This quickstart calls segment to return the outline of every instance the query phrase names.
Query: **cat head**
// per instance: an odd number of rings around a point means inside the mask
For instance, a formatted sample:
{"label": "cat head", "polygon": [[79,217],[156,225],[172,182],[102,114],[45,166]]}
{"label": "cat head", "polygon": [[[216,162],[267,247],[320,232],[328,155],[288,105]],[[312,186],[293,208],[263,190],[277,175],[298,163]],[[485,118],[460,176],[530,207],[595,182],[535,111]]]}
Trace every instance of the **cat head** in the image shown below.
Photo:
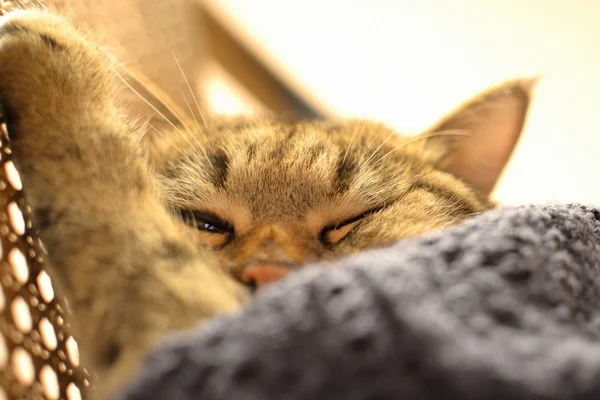
{"label": "cat head", "polygon": [[168,205],[188,224],[199,242],[213,248],[227,271],[248,285],[261,285],[275,280],[308,263],[340,257],[367,248],[388,245],[404,238],[443,228],[492,207],[490,195],[518,140],[526,117],[533,80],[521,80],[503,84],[468,101],[431,128],[416,136],[404,136],[381,124],[367,121],[289,121],[266,119],[247,120],[238,118],[215,122],[209,126],[181,126],[171,132],[153,137],[150,154]]}

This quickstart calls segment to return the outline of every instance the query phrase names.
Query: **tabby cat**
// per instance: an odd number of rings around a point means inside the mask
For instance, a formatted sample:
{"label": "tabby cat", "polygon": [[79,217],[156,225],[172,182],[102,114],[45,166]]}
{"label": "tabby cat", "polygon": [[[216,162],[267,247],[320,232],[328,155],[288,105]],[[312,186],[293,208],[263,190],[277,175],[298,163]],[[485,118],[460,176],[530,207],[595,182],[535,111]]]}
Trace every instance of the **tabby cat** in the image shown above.
{"label": "tabby cat", "polygon": [[476,97],[418,137],[403,137],[381,124],[364,121],[301,121],[232,119],[203,126],[184,126],[146,138],[141,125],[132,123],[114,97],[115,79],[113,60],[59,17],[36,11],[13,12],[0,20],[0,98],[10,131],[13,149],[41,235],[50,256],[52,276],[68,299],[86,364],[99,376],[98,397],[104,398],[118,387],[152,345],[168,331],[187,328],[213,315],[236,310],[250,292],[312,262],[337,258],[371,247],[388,245],[400,239],[453,225],[492,206],[489,196],[519,137],[526,116],[532,81],[513,81]]}

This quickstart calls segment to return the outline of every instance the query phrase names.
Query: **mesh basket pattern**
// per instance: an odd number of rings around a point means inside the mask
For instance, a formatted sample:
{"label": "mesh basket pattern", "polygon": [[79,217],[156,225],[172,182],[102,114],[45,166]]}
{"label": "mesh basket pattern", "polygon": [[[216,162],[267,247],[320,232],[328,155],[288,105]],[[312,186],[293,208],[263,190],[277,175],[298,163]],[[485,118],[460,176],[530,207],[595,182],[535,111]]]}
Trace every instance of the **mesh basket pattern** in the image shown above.
{"label": "mesh basket pattern", "polygon": [[0,399],[62,399],[75,400],[84,398],[84,389],[89,386],[87,371],[80,366],[78,348],[75,340],[68,332],[66,304],[55,292],[50,278],[45,269],[45,251],[36,233],[31,218],[31,210],[24,196],[20,177],[11,158],[11,152],[6,124],[0,123]]}

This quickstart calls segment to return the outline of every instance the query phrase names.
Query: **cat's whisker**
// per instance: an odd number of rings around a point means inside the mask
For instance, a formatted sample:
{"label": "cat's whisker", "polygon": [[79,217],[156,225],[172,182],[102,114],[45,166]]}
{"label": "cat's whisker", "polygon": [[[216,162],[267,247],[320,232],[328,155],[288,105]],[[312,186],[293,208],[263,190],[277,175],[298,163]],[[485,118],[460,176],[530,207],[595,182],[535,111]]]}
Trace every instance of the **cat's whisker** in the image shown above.
{"label": "cat's whisker", "polygon": [[[196,154],[200,154],[200,150],[203,156],[207,159],[208,162],[212,165],[211,161],[206,150],[200,140],[195,135],[191,135],[196,142],[196,146],[191,142],[187,135],[183,135],[184,138],[190,145],[194,150]],[[193,112],[190,104],[187,98],[183,92],[181,92],[183,98],[186,104],[196,123],[198,129],[198,133],[203,133],[204,129],[200,125]],[[206,126],[206,124],[203,125]],[[183,70],[182,73],[183,75]]]}
{"label": "cat's whisker", "polygon": [[[204,126],[207,126],[207,122],[204,116],[201,108],[193,90],[174,51],[172,50],[171,52],[178,68],[192,96],[197,107],[198,112]],[[205,133],[201,128],[200,130],[200,125],[197,120],[196,115],[188,104],[188,107],[192,116],[194,119],[199,129],[200,134]],[[164,26],[160,26],[165,41],[168,41],[167,35],[165,31]],[[188,103],[186,97],[184,95],[184,100]]]}
{"label": "cat's whisker", "polygon": [[171,121],[159,110],[148,100],[141,94],[130,84],[127,81],[118,71],[115,71],[116,76],[121,80],[121,82],[135,94],[146,104],[162,118],[174,129],[180,134],[182,134],[181,130]]}
{"label": "cat's whisker", "polygon": [[[207,123],[202,112],[202,110],[193,89],[192,88],[183,70],[179,61],[176,56],[174,51],[172,51],[172,54],[186,84],[191,94],[197,108],[197,110],[202,120],[204,126],[207,126]],[[196,120],[195,113],[192,112],[192,114],[198,125],[198,121]],[[190,113],[191,111],[191,106],[190,108]]]}
{"label": "cat's whisker", "polygon": [[[161,117],[182,137],[189,143],[196,152],[199,146],[194,146],[190,141],[188,137],[190,135],[185,135],[182,131],[159,110],[149,101],[127,82],[123,76],[116,71],[115,72],[116,74],[123,83],[125,85],[143,101],[150,107]],[[181,154],[185,156],[190,163],[193,163],[189,156],[188,156],[178,147],[169,139],[163,134],[157,130],[153,125],[151,128],[161,135],[167,142],[175,147]],[[203,150],[204,155],[212,167],[212,163],[205,150]]]}
{"label": "cat's whisker", "polygon": [[365,162],[365,164],[368,164],[369,162],[374,156],[381,148],[383,146],[384,146],[387,141],[393,137],[391,136],[397,135],[397,132],[393,131],[373,152],[368,158]]}
{"label": "cat's whisker", "polygon": [[[372,170],[370,170],[366,169],[366,170],[361,171],[356,179],[357,186],[358,185],[362,184],[365,182],[369,181],[371,174]],[[386,128],[382,128],[374,135],[374,139],[373,139],[369,142],[368,147],[372,146],[376,139]],[[377,151],[377,150],[371,154],[367,161],[371,159],[371,158]],[[373,164],[374,168],[377,164],[377,162]],[[383,144],[381,145],[385,144],[385,140]]]}
{"label": "cat's whisker", "polygon": [[384,127],[383,128],[378,130],[376,134],[372,135],[372,137],[370,141],[368,143],[367,147],[372,147],[375,142],[380,135],[382,133],[388,129]]}
{"label": "cat's whisker", "polygon": [[[207,126],[207,122],[203,114],[200,106],[196,96],[178,59],[174,51],[172,51],[172,54],[179,70],[185,82],[197,108],[197,110],[201,118],[203,127],[200,124],[196,116],[196,114],[193,110],[186,96],[182,91],[181,94],[188,108],[188,109],[194,120],[198,129],[198,134],[204,134]],[[192,146],[197,154],[199,154],[199,149],[202,153],[202,154],[211,165],[213,165],[210,159],[206,150],[200,140],[194,135],[193,136],[196,142],[196,147],[192,144],[187,136],[184,136],[185,140]]]}
{"label": "cat's whisker", "polygon": [[[193,147],[196,154],[201,155],[198,149],[202,149],[205,156],[208,156],[204,150],[205,143],[200,138],[199,136],[206,137],[205,132],[206,127],[203,128],[196,120],[196,122],[197,129],[199,134],[197,136],[196,134],[190,135],[192,140],[193,140],[194,144],[190,143],[190,138],[187,137],[185,138],[188,142]],[[181,90],[181,94],[191,114],[193,115],[191,106],[185,94]],[[194,116],[194,121],[196,118]]]}
{"label": "cat's whisker", "polygon": [[449,130],[445,131],[436,132],[429,134],[425,135],[421,135],[416,138],[407,141],[401,144],[388,152],[378,159],[374,164],[375,166],[385,158],[396,151],[410,144],[424,140],[434,137],[443,136],[467,136],[470,134],[465,130]]}
{"label": "cat's whisker", "polygon": [[178,150],[180,154],[184,157],[191,163],[193,163],[192,159],[176,145],[165,135],[157,129],[157,128],[153,126],[155,125],[149,124],[149,128],[153,130],[157,133],[162,137],[171,145],[177,150]]}
{"label": "cat's whisker", "polygon": [[203,133],[204,131],[202,127],[200,125],[195,114],[192,109],[191,105],[188,100],[186,95],[182,92],[184,91],[180,91],[181,94],[186,104],[188,109],[194,120],[198,129],[199,133]]}

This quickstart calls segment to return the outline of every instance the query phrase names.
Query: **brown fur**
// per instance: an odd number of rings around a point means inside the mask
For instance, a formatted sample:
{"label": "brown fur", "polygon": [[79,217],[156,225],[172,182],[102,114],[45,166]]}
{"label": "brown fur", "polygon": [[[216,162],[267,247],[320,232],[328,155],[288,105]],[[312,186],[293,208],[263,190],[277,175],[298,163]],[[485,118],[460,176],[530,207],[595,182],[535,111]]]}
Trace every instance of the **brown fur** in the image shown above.
{"label": "brown fur", "polygon": [[[531,81],[510,82],[464,105],[418,139],[400,136],[381,124],[363,121],[326,121],[226,120],[207,127],[183,126],[144,141],[140,129],[127,121],[114,98],[113,66],[105,54],[62,20],[41,12],[16,13],[0,20],[0,92],[13,140],[14,153],[53,267],[52,275],[68,298],[87,365],[100,375],[99,398],[109,394],[130,374],[142,355],[167,331],[189,327],[213,315],[237,309],[247,292],[218,268],[240,278],[244,268],[257,263],[273,263],[296,269],[307,263],[345,255],[451,225],[492,206],[487,198],[518,138],[525,117]],[[200,229],[206,221],[201,213],[210,214],[234,230],[224,235]],[[337,226],[353,218],[350,224]]]}

